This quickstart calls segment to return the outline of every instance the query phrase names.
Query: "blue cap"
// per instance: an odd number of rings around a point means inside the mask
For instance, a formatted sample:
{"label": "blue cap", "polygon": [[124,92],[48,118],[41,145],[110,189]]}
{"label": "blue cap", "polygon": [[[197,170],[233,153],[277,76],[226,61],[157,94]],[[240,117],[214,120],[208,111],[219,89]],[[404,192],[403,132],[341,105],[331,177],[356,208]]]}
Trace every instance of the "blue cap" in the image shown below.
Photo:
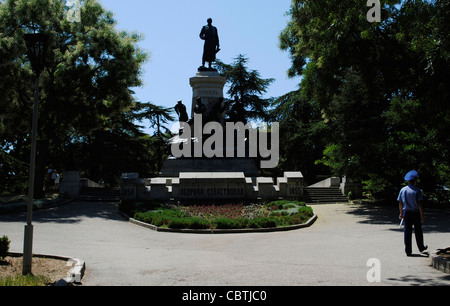
{"label": "blue cap", "polygon": [[407,181],[411,181],[417,179],[419,176],[418,172],[414,170],[412,171],[411,171],[405,176],[405,180]]}

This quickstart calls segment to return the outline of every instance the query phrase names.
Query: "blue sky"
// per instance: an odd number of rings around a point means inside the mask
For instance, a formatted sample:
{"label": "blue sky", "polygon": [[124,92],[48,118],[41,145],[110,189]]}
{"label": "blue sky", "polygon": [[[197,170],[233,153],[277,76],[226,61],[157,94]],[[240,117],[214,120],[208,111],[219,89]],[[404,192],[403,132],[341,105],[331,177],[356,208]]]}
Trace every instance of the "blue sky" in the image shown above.
{"label": "blue sky", "polygon": [[221,48],[217,58],[230,65],[239,54],[243,54],[249,59],[248,68],[259,71],[262,78],[274,78],[275,82],[270,87],[266,97],[278,97],[298,88],[299,79],[289,79],[286,74],[290,66],[289,53],[280,50],[278,37],[287,24],[289,18],[286,14],[290,7],[291,0],[176,0],[166,1],[144,0],[100,0],[106,9],[113,12],[117,23],[117,29],[139,33],[144,37],[138,46],[150,54],[150,60],[143,66],[143,87],[134,89],[136,100],[173,108],[178,100],[182,100],[189,110],[191,108],[192,90],[188,80],[195,75],[201,63],[203,42],[199,37],[200,30],[210,16],[213,20],[213,25],[218,28]]}

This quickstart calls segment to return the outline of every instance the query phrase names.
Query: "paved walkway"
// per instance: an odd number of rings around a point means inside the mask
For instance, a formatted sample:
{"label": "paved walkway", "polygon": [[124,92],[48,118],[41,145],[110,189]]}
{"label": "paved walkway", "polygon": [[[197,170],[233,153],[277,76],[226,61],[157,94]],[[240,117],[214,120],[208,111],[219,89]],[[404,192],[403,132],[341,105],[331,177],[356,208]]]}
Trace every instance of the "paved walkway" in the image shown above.
{"label": "paved walkway", "polygon": [[[48,210],[33,212],[34,234],[34,254],[56,255],[80,258],[86,262],[87,269],[82,285],[119,285],[184,286],[223,285],[249,286],[347,285],[450,285],[450,276],[429,266],[430,259],[425,257],[405,257],[403,250],[402,232],[398,228],[397,207],[385,208],[342,204],[313,206],[319,218],[312,227],[289,232],[221,235],[180,234],[156,232],[131,224],[123,219],[110,203],[73,202],[69,204]],[[450,209],[445,211],[431,210],[426,211],[425,241],[431,251],[450,246]],[[11,239],[11,252],[23,252],[23,232],[27,214],[0,215],[0,235],[6,235]],[[370,268],[366,264],[370,258],[378,258],[381,264],[381,284],[372,284],[367,281],[367,274]]]}

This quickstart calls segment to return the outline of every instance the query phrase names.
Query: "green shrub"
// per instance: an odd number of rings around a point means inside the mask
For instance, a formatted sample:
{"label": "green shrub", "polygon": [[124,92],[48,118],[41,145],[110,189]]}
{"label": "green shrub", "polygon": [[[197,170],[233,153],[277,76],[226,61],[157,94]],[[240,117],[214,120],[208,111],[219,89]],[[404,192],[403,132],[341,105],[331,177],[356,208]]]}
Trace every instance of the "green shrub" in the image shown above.
{"label": "green shrub", "polygon": [[176,219],[171,219],[168,225],[169,228],[176,229],[183,229],[188,227],[188,223],[189,223],[186,218],[174,218]]}
{"label": "green shrub", "polygon": [[351,200],[349,201],[353,200],[353,195],[352,191],[349,191],[347,195],[348,200]]}
{"label": "green shrub", "polygon": [[304,207],[300,207],[298,211],[301,214],[303,214],[309,217],[312,217],[314,215],[313,210],[312,208],[307,206],[302,206]]}
{"label": "green shrub", "polygon": [[10,241],[8,237],[6,236],[2,236],[4,237],[0,238],[0,260],[3,260],[8,254],[10,245]]}
{"label": "green shrub", "polygon": [[246,219],[234,219],[222,218],[218,218],[214,220],[214,224],[217,229],[240,229],[245,228],[247,224]]}
{"label": "green shrub", "polygon": [[154,215],[146,216],[147,220],[146,223],[148,223],[158,227],[161,227],[169,224],[171,219],[162,215],[163,214],[152,214]]}
{"label": "green shrub", "polygon": [[210,223],[207,221],[200,218],[192,217],[188,217],[190,218],[175,218],[171,219],[168,225],[169,228],[176,229],[206,229],[210,228]]}
{"label": "green shrub", "polygon": [[285,225],[290,225],[288,226],[295,225],[296,225],[304,223],[306,221],[304,216],[301,214],[295,214],[290,216],[284,220]]}
{"label": "green shrub", "polygon": [[288,210],[288,209],[297,207],[297,205],[292,203],[287,203],[289,204],[284,204],[283,207],[284,210]]}
{"label": "green shrub", "polygon": [[282,216],[282,212],[280,211],[273,211],[275,212],[271,212],[269,216],[270,217],[278,218]]}
{"label": "green shrub", "polygon": [[188,227],[188,229],[206,229],[210,228],[210,222],[209,222],[206,220],[199,218],[188,218],[189,222]]}
{"label": "green shrub", "polygon": [[280,200],[276,201],[273,201],[266,204],[264,205],[274,211],[277,210],[288,210],[292,208],[306,206],[306,203],[304,202],[289,200]]}
{"label": "green shrub", "polygon": [[278,217],[287,216],[290,214],[286,211],[273,211],[275,212],[271,212],[269,216],[270,217]]}
{"label": "green shrub", "polygon": [[173,219],[178,218],[182,218],[187,217],[185,213],[179,210],[173,210],[164,209],[160,210],[144,212],[136,212],[134,215],[134,219],[146,223],[154,225],[158,227],[164,226],[169,224]]}
{"label": "green shrub", "polygon": [[277,226],[275,220],[274,220],[270,218],[254,218],[256,219],[249,220],[248,223],[248,227],[251,228],[272,228]]}

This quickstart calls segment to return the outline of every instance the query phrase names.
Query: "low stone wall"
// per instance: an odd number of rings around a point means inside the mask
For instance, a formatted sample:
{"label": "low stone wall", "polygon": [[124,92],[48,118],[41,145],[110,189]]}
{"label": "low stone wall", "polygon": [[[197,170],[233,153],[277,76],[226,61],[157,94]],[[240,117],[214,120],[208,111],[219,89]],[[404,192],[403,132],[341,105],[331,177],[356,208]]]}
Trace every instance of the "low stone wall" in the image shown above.
{"label": "low stone wall", "polygon": [[80,179],[80,175],[78,171],[68,171],[63,173],[63,180],[60,185],[60,192],[65,194],[66,196],[70,197],[74,197],[79,195],[82,185]]}
{"label": "low stone wall", "polygon": [[447,274],[450,274],[450,257],[442,257],[438,255],[434,254],[431,257],[431,265],[436,269]]}
{"label": "low stone wall", "polygon": [[177,177],[167,178],[163,177],[153,178],[139,178],[138,173],[131,173],[123,174],[121,178],[121,194],[123,199],[150,200],[230,200],[236,199],[243,200],[269,200],[282,198],[297,199],[303,199],[304,183],[304,179],[301,172],[287,172],[281,177],[275,179],[268,177],[246,177],[243,172],[183,172]]}
{"label": "low stone wall", "polygon": [[79,171],[67,171],[63,173],[63,179],[60,185],[60,192],[64,194],[68,197],[75,197],[79,196],[82,188],[88,188],[93,187],[97,188],[102,186],[95,182],[87,178],[80,178],[80,174]]}

